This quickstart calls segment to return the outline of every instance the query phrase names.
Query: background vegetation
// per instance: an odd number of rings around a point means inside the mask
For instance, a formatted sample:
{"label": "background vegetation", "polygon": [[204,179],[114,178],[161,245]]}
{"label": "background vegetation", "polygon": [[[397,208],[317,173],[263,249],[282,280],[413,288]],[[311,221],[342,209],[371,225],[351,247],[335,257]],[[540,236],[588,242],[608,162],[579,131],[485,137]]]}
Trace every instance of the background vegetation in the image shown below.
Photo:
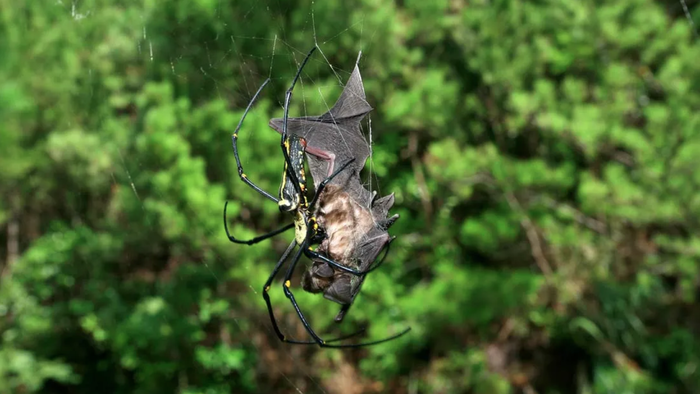
{"label": "background vegetation", "polygon": [[[677,0],[557,1],[482,0],[230,1],[197,0],[177,2],[94,0],[41,2],[0,0],[0,349],[0,392],[5,393],[570,393],[700,393],[700,192],[700,45]],[[247,236],[268,231],[289,220],[238,180],[229,138],[253,92],[270,75],[272,82],[246,121],[239,143],[247,173],[266,189],[275,191],[283,169],[277,134],[266,126],[268,118],[281,115],[282,96],[301,58],[317,41],[323,53],[317,53],[296,92],[291,114],[318,114],[338,95],[360,49],[364,51],[362,69],[370,104],[374,145],[373,184],[383,194],[395,191],[400,219],[391,231],[398,238],[383,269],[372,274],[347,321],[340,328],[331,322],[338,306],[318,296],[296,293],[314,325],[329,336],[368,326],[368,338],[378,338],[412,326],[410,335],[378,347],[343,351],[281,345],[272,332],[259,290],[291,235],[250,247],[228,243],[220,214],[227,198],[234,231]],[[300,339],[306,335],[277,285],[271,294],[285,330]]]}

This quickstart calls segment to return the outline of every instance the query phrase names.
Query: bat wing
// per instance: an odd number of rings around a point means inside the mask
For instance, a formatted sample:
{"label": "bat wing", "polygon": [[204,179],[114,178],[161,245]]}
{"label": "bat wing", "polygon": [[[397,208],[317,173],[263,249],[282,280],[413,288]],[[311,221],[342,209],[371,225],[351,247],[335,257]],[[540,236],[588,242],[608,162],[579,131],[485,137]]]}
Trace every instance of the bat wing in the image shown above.
{"label": "bat wing", "polygon": [[[370,153],[369,145],[361,131],[361,121],[373,109],[366,100],[364,88],[358,65],[360,53],[353,71],[336,103],[329,111],[319,116],[310,116],[287,119],[287,127],[288,133],[295,134],[305,139],[307,143],[306,151],[310,170],[316,186],[336,169],[348,161],[354,158],[355,162],[346,170],[340,173],[331,183],[343,185],[352,174],[352,166],[359,175]],[[272,118],[268,124],[279,133],[283,133],[283,118]]]}
{"label": "bat wing", "polygon": [[[391,239],[386,230],[379,227],[374,227],[364,235],[361,241],[353,252],[353,259],[359,263],[360,270],[366,270],[374,263],[384,249],[388,247]],[[345,273],[342,277],[343,281],[339,281],[339,287],[342,283],[341,294],[340,298],[345,302],[341,302],[343,305],[334,320],[338,323],[342,321],[359,293],[367,275],[358,276],[360,277]]]}

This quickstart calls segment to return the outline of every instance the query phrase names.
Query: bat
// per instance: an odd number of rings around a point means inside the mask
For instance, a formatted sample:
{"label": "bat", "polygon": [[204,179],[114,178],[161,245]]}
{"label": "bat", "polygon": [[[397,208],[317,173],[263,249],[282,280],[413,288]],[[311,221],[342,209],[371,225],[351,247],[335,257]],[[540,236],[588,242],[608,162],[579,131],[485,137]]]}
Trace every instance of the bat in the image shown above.
{"label": "bat", "polygon": [[[307,161],[316,188],[339,166],[355,159],[353,163],[329,182],[322,194],[315,214],[319,225],[325,232],[326,236],[317,249],[328,257],[348,267],[363,271],[369,269],[382,251],[386,249],[384,258],[393,239],[386,230],[398,219],[398,215],[386,217],[394,202],[394,193],[377,199],[377,192],[371,192],[364,187],[360,178],[360,173],[370,154],[370,147],[361,130],[361,122],[373,108],[367,103],[359,68],[360,52],[353,70],[339,98],[329,111],[319,116],[307,116],[287,119],[287,132],[305,139]],[[323,292],[325,298],[341,304],[342,308],[335,318],[336,322],[341,322],[360,290],[366,275],[359,276],[336,269],[321,260],[314,260],[312,266],[303,274],[302,287],[307,291],[314,293]],[[268,124],[276,131],[283,133],[283,118],[272,118]]]}

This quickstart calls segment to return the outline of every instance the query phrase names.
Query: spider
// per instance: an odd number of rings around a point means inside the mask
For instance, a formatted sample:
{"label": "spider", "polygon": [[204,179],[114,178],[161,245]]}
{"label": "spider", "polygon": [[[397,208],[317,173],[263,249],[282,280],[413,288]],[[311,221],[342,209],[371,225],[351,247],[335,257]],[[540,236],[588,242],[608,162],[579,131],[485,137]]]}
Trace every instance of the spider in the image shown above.
{"label": "spider", "polygon": [[[304,67],[317,47],[313,47],[305,57],[285,95],[283,125],[280,144],[284,158],[284,170],[277,198],[259,187],[246,176],[243,170],[237,147],[238,133],[247,114],[263,89],[270,82],[269,78],[261,85],[249,103],[232,136],[232,145],[240,179],[264,197],[277,203],[280,211],[290,213],[295,217],[293,222],[278,229],[249,240],[241,240],[234,237],[229,232],[226,218],[227,202],[224,207],[224,224],[227,237],[231,242],[252,245],[284,232],[295,227],[295,236],[273,269],[271,274],[265,283],[262,292],[275,333],[281,341],[292,344],[317,345],[321,347],[340,348],[369,346],[389,341],[404,335],[408,330],[380,340],[355,344],[332,344],[336,342],[360,334],[363,330],[341,337],[329,340],[321,339],[310,326],[294,297],[290,287],[293,273],[302,253],[312,260],[320,260],[340,271],[360,278],[377,268],[383,263],[387,248],[383,258],[371,268],[364,270],[358,270],[337,262],[313,250],[312,245],[321,243],[327,236],[324,229],[319,224],[314,212],[326,186],[332,179],[351,165],[355,159],[350,159],[318,184],[314,195],[310,202],[306,195],[306,178],[304,170],[304,155],[306,147],[306,139],[287,132],[287,121],[289,113],[289,105],[294,87]],[[276,321],[268,293],[272,282],[285,262],[296,246],[300,246],[292,259],[283,281],[283,291],[293,306],[301,322],[313,340],[309,341],[300,341],[287,338],[281,331]]]}
{"label": "spider", "polygon": [[[322,252],[335,261],[342,261],[344,266],[363,267],[370,266],[380,253],[385,250],[382,260],[386,257],[391,243],[396,238],[389,236],[387,229],[398,219],[398,215],[385,219],[387,210],[393,203],[393,196],[383,199],[376,199],[376,194],[372,195],[369,209],[358,202],[358,190],[365,191],[367,195],[371,194],[358,183],[357,178],[353,178],[348,186],[352,193],[334,184],[328,185],[320,201],[316,214],[319,223],[329,235],[323,239],[317,250]],[[308,292],[315,293],[323,292],[324,297],[343,305],[335,320],[341,322],[357,296],[366,276],[355,276],[343,271],[335,271],[326,261],[327,257],[320,255],[302,276],[302,288]]]}

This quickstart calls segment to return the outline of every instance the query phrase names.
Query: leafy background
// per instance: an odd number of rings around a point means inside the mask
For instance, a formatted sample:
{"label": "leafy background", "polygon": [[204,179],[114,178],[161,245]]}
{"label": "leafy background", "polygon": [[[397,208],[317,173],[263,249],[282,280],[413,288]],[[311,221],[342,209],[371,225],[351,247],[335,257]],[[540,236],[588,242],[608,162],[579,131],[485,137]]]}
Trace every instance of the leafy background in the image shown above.
{"label": "leafy background", "polygon": [[[0,287],[0,392],[5,393],[521,393],[695,393],[700,391],[700,320],[699,293],[700,225],[700,46],[678,0],[556,1],[482,0],[230,1],[195,0],[180,2],[94,0],[41,2],[0,0]],[[249,247],[231,244],[224,236],[221,211],[229,198],[230,223],[237,234],[253,236],[289,220],[238,180],[229,137],[256,88],[270,75],[273,80],[245,122],[240,142],[245,171],[267,190],[276,190],[282,169],[278,135],[267,127],[268,118],[281,115],[281,98],[301,58],[316,42],[320,48],[294,94],[292,114],[319,114],[338,95],[360,49],[364,51],[362,69],[372,113],[374,186],[383,194],[395,191],[400,219],[391,232],[398,237],[383,269],[372,274],[347,321],[340,328],[331,321],[338,307],[318,296],[295,292],[316,328],[330,336],[366,326],[372,339],[413,327],[409,335],[381,346],[354,350],[329,350],[280,344],[272,332],[259,290],[290,236]],[[285,331],[300,339],[306,335],[278,286],[271,294]],[[700,6],[688,1],[693,20],[700,20]]]}

